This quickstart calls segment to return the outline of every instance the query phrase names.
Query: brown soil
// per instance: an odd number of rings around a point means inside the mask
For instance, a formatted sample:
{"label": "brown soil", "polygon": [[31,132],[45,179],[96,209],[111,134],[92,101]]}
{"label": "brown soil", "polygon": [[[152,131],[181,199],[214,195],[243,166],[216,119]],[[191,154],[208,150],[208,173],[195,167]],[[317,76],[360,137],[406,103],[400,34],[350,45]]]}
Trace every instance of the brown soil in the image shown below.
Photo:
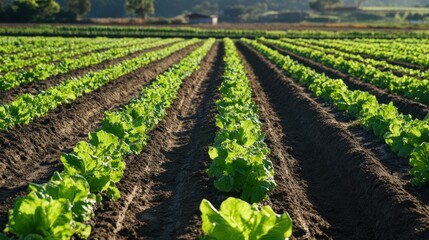
{"label": "brown soil", "polygon": [[368,150],[379,159],[390,173],[400,179],[404,188],[420,200],[426,204],[429,204],[429,198],[425,197],[429,195],[429,189],[412,187],[409,180],[413,177],[409,173],[410,166],[407,159],[399,157],[393,152],[389,148],[382,139],[378,139],[372,134],[355,123],[355,119],[341,111],[339,111],[329,103],[322,99],[315,96],[312,92],[307,89],[303,89],[303,91],[310,95],[323,109],[332,115],[335,119],[346,127]]}
{"label": "brown soil", "polygon": [[273,75],[266,72],[267,69],[253,69],[241,53],[240,54],[243,59],[253,93],[253,99],[259,108],[260,119],[263,124],[263,130],[266,134],[266,142],[271,150],[269,158],[273,163],[275,170],[275,180],[278,185],[270,195],[268,202],[276,212],[288,212],[291,216],[294,222],[294,238],[308,238],[327,239],[331,238],[329,231],[330,224],[322,217],[318,211],[316,206],[311,202],[307,190],[307,182],[300,177],[302,171],[300,164],[300,159],[291,155],[293,139],[290,139],[290,133],[282,131],[282,125],[281,116],[275,112],[271,104],[267,95],[263,90],[258,76],[267,77],[273,77]]}
{"label": "brown soil", "polygon": [[40,93],[40,92],[58,84],[68,79],[72,78],[76,78],[85,74],[91,71],[98,71],[109,67],[119,63],[125,60],[133,58],[144,54],[151,51],[155,51],[171,44],[160,46],[159,47],[151,48],[140,51],[121,57],[110,60],[107,60],[97,64],[70,71],[70,72],[49,77],[46,79],[41,81],[37,81],[22,85],[16,88],[3,92],[0,96],[0,105],[5,104],[14,100],[20,95],[25,93],[36,94]]}
{"label": "brown soil", "polygon": [[166,118],[153,130],[149,141],[140,155],[132,156],[126,160],[127,166],[124,177],[118,185],[123,197],[116,202],[107,202],[96,211],[95,225],[90,239],[107,239],[115,235],[117,239],[194,239],[201,234],[201,224],[199,218],[199,205],[202,199],[206,198],[218,206],[225,197],[214,189],[212,181],[204,174],[211,161],[207,154],[208,146],[212,144],[216,129],[214,123],[216,111],[214,102],[218,94],[217,89],[220,85],[221,80],[223,47],[216,44],[203,61],[199,70],[186,80],[180,90],[177,98],[169,109]]}
{"label": "brown soil", "polygon": [[[391,153],[386,145],[361,128],[354,125],[352,120],[333,108],[323,100],[316,97],[247,45],[239,43],[238,47],[245,64],[253,92],[253,98],[260,108],[259,113],[267,143],[272,150],[269,157],[273,162],[277,186],[264,203],[269,204],[277,213],[288,212],[294,220],[293,239],[429,239],[429,191],[410,187],[407,162]],[[199,205],[203,198],[209,199],[217,208],[228,195],[218,192],[213,186],[213,180],[207,177],[206,171],[211,161],[207,154],[208,146],[212,145],[216,133],[215,120],[216,111],[215,102],[219,97],[218,88],[222,80],[224,51],[221,43],[217,43],[202,62],[200,69],[185,81],[167,115],[151,133],[150,139],[141,154],[126,158],[127,169],[118,185],[122,197],[116,202],[106,201],[96,209],[95,217],[91,222],[93,229],[90,239],[195,239],[202,234]],[[30,125],[16,128],[0,136],[0,159],[6,159],[0,163],[1,182],[5,187],[0,188],[0,228],[7,222],[6,210],[10,208],[16,197],[25,194],[25,188],[28,182],[43,182],[56,170],[62,169],[58,161],[60,152],[68,150],[98,126],[105,110],[111,110],[122,106],[138,95],[141,88],[147,85],[155,76],[190,51],[194,46],[117,80],[67,106],[63,106],[45,118],[36,120]]]}
{"label": "brown soil", "polygon": [[69,151],[78,141],[87,139],[87,133],[95,130],[99,125],[105,111],[114,109],[124,105],[140,94],[142,88],[148,84],[157,75],[167,69],[198,46],[194,45],[181,50],[162,60],[152,63],[145,67],[137,70],[105,85],[92,93],[85,95],[73,102],[59,107],[55,110],[50,112],[46,117],[35,119],[31,124],[23,126],[17,126],[7,132],[0,133],[0,217],[0,229],[7,222],[7,210],[11,208],[16,197],[23,195],[28,184],[32,182],[46,182],[54,171],[61,170],[61,165],[59,161],[60,153]]}
{"label": "brown soil", "polygon": [[301,56],[280,48],[271,44],[267,45],[285,55],[289,55],[293,59],[300,63],[308,66],[320,73],[324,73],[329,77],[337,79],[337,78],[342,79],[347,86],[352,90],[359,90],[366,91],[376,96],[378,100],[382,103],[386,103],[393,102],[400,112],[406,114],[410,114],[416,118],[423,119],[429,112],[429,107],[426,105],[406,98],[401,96],[395,95],[391,93],[386,89],[381,89],[371,84],[345,74],[337,70],[326,66],[320,63]]}
{"label": "brown soil", "polygon": [[[428,218],[429,210],[425,204],[406,190],[401,179],[389,172],[376,156],[345,126],[339,122],[297,84],[292,80],[286,77],[274,66],[254,51],[240,44],[240,49],[251,65],[260,83],[262,88],[253,82],[255,96],[264,109],[270,109],[270,105],[280,121],[276,131],[283,131],[284,138],[283,143],[290,157],[295,174],[290,175],[295,179],[287,181],[291,186],[295,180],[307,193],[308,201],[314,208],[316,218],[309,220],[306,224],[324,226],[320,229],[328,238],[339,239],[427,239],[429,235]],[[287,208],[291,213],[295,212],[308,219],[309,214],[304,206],[302,210],[299,204],[287,206],[282,198],[293,199],[294,192],[284,189],[285,193],[269,197],[276,209]],[[306,227],[297,222],[296,229],[300,230],[294,233],[296,238],[326,238],[310,232],[310,237],[304,235]],[[270,101],[264,103],[262,91]],[[265,111],[261,109],[261,115],[264,119]],[[295,210],[288,208],[300,208]],[[320,222],[321,217],[324,221]]]}

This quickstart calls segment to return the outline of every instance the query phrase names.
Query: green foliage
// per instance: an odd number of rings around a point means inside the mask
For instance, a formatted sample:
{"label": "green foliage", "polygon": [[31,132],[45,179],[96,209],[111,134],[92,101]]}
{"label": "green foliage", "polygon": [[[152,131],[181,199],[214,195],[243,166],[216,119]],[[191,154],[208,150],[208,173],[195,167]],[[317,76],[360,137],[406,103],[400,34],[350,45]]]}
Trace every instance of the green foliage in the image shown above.
{"label": "green foliage", "polygon": [[215,2],[213,2],[206,0],[200,3],[192,8],[192,11],[201,14],[211,15],[212,14],[218,14],[219,10],[219,5]]}
{"label": "green foliage", "polygon": [[347,74],[369,82],[381,88],[387,88],[393,93],[403,96],[425,104],[429,104],[429,81],[426,79],[419,79],[405,75],[401,77],[396,76],[393,72],[383,71],[372,65],[359,60],[347,59],[332,54],[328,54],[323,50],[318,50],[308,47],[302,47],[292,43],[292,41],[263,40],[266,42],[275,45],[319,62],[330,67],[337,69],[342,72]]}
{"label": "green foliage", "polygon": [[53,176],[49,182],[45,184],[41,185],[37,184],[30,184],[29,189],[35,193],[39,198],[50,198],[58,200],[59,199],[68,199],[73,206],[72,207],[73,219],[77,221],[82,222],[89,220],[93,215],[92,205],[95,203],[95,197],[90,191],[90,187],[88,183],[84,177],[80,175],[72,175],[65,173],[60,174],[55,172]]}
{"label": "green foliage", "polygon": [[60,11],[60,7],[58,3],[54,0],[16,0],[12,3],[11,8],[18,20],[23,21],[30,21],[47,20],[52,19],[54,15]]}
{"label": "green foliage", "polygon": [[63,199],[59,200],[40,199],[33,193],[24,198],[21,198],[16,201],[14,209],[9,213],[9,222],[5,232],[10,232],[23,239],[69,239],[74,233],[71,223],[72,223],[72,213],[68,201]]}
{"label": "green foliage", "polygon": [[88,182],[92,193],[98,193],[107,192],[107,196],[111,199],[117,199],[120,197],[118,188],[117,190],[114,184],[122,178],[122,174],[125,168],[125,163],[121,161],[123,157],[129,151],[129,147],[122,142],[119,138],[114,135],[101,130],[97,131],[97,132],[90,134],[90,143],[82,141],[78,143],[71,154],[62,154],[61,161],[64,166],[64,171],[70,174],[78,174],[83,176]]}
{"label": "green foliage", "polygon": [[[125,167],[124,158],[129,155],[139,153],[148,137],[148,132],[166,115],[166,110],[172,103],[183,80],[199,68],[199,64],[214,42],[214,38],[206,41],[203,45],[163,74],[159,75],[154,82],[142,91],[142,95],[120,111],[113,113],[106,113],[100,128],[89,134],[89,142],[81,141],[75,147],[72,153],[62,154],[61,159],[64,166],[64,172],[60,174],[55,173],[49,182],[41,185],[35,184],[30,185],[30,194],[17,200],[13,209],[9,214],[9,221],[4,232],[9,235],[13,234],[22,239],[69,239],[75,235],[83,239],[87,239],[92,229],[86,223],[93,215],[93,205],[104,197],[115,200],[121,195],[115,185],[121,179]],[[176,48],[186,45],[186,43],[180,43]],[[187,44],[194,43],[198,40],[191,40]]]}
{"label": "green foliage", "polygon": [[91,1],[89,0],[67,0],[67,9],[78,16],[81,17],[83,16],[90,11],[91,7]]}
{"label": "green foliage", "polygon": [[[27,124],[34,118],[43,116],[51,110],[62,104],[68,103],[87,93],[94,91],[108,82],[157,60],[167,56],[176,51],[196,42],[196,40],[188,40],[190,41],[181,42],[160,50],[148,53],[129,60],[124,61],[119,64],[113,66],[96,72],[90,72],[80,77],[67,79],[60,84],[53,87],[37,95],[27,94],[20,95],[16,100],[4,106],[4,110],[0,108],[0,114],[5,115],[5,121],[0,121],[0,130],[6,130],[18,124]],[[135,51],[152,47],[160,46],[169,43],[173,43],[178,41],[178,39],[167,39],[167,40],[146,44],[129,51]],[[106,56],[112,57],[111,54],[116,57],[118,53],[122,55],[125,53],[119,53],[124,49],[112,49]],[[70,61],[64,65],[82,66],[85,62]],[[86,64],[94,63],[91,61],[102,61],[102,59],[96,59],[101,55],[94,55]],[[50,75],[47,71],[41,70],[37,72],[44,75]],[[53,66],[49,65],[54,72],[59,70]],[[11,83],[16,86],[16,82]]]}
{"label": "green foliage", "polygon": [[409,157],[413,150],[420,145],[425,142],[429,142],[429,125],[428,121],[421,121],[417,119],[414,120],[409,117],[396,117],[390,126],[390,131],[384,136],[387,144],[399,155],[403,157]]}
{"label": "green foliage", "polygon": [[90,193],[88,184],[83,177],[76,175],[61,174],[56,173],[48,183],[43,185],[31,184],[29,188],[31,192],[25,197],[18,199],[15,204],[14,209],[9,211],[9,221],[5,230],[6,233],[12,233],[19,237],[33,239],[69,239],[74,233],[83,238],[87,238],[91,230],[89,226],[84,225],[83,222],[89,220],[93,215],[92,205],[95,203],[94,196]]}
{"label": "green foliage", "polygon": [[[14,79],[19,80],[18,75],[20,74],[25,75],[32,72],[41,65],[44,64],[55,61],[59,61],[58,68],[62,67],[61,61],[70,61],[70,58],[75,58],[80,61],[84,61],[89,58],[79,55],[92,55],[91,53],[98,50],[106,53],[107,49],[116,48],[138,44],[148,43],[152,40],[153,42],[157,39],[145,39],[141,40],[137,39],[121,39],[121,40],[101,38],[92,39],[76,38],[66,38],[56,37],[52,38],[34,37],[27,37],[29,41],[25,41],[21,38],[16,40],[16,44],[19,44],[21,51],[15,52],[17,45],[11,44],[3,45],[3,52],[11,53],[16,52],[13,54],[0,56],[0,61],[3,63],[0,66],[0,71],[5,73],[8,77],[1,78],[1,82],[5,82],[3,86],[11,87],[15,86],[10,86]],[[27,67],[27,71],[19,71],[19,69],[23,69]],[[100,60],[104,58],[103,55],[99,55]]]}
{"label": "green foliage", "polygon": [[[58,61],[57,63],[50,63],[49,58],[45,56],[43,59],[48,59],[41,62],[35,62],[35,66],[29,69],[19,69],[16,71],[8,71],[7,73],[0,77],[0,90],[9,90],[26,83],[44,80],[49,77],[55,76],[64,73],[80,68],[89,66],[108,60],[120,57],[137,51],[178,41],[180,39],[171,39],[154,42],[159,39],[145,39],[147,40],[137,41],[130,40],[117,44],[116,48],[113,44],[108,44],[104,47],[110,48],[107,50],[88,54],[75,58],[75,55],[85,53],[82,49],[73,55],[59,54]],[[98,41],[94,41],[94,45],[88,48],[88,50],[96,50],[95,45],[99,44]],[[136,44],[130,48],[129,44]],[[13,66],[18,63],[14,62]]]}
{"label": "green foliage", "polygon": [[230,197],[221,204],[219,211],[216,210],[209,201],[203,199],[200,205],[200,210],[202,214],[202,226],[205,237],[202,239],[211,240],[222,240],[226,239],[243,240],[284,240],[289,238],[292,234],[292,221],[288,214],[277,215],[270,206],[264,206],[260,210],[256,204],[251,205],[242,200]]}
{"label": "green foliage", "polygon": [[426,152],[426,143],[429,142],[429,119],[428,117],[423,120],[414,119],[409,115],[400,114],[397,109],[392,103],[386,104],[379,103],[376,98],[368,93],[357,90],[349,90],[342,80],[335,80],[318,73],[313,70],[294,61],[290,57],[281,55],[276,51],[264,45],[254,41],[243,39],[243,41],[249,44],[285,70],[295,79],[305,85],[318,96],[332,103],[339,109],[345,111],[357,119],[362,126],[371,131],[379,138],[385,140],[392,150],[402,157],[410,158],[410,164],[414,166],[410,173],[416,178],[412,181],[414,185],[421,185],[429,181],[429,156]]}
{"label": "green foliage", "polygon": [[147,18],[149,15],[154,14],[155,11],[154,4],[153,0],[125,0],[125,7],[127,11],[131,14],[133,14],[143,18]]}
{"label": "green foliage", "polygon": [[[358,54],[377,55],[382,52],[385,53],[382,48],[387,47],[389,51],[402,51],[402,53],[393,54],[397,58],[404,55],[403,51],[416,41],[412,39],[404,39],[400,41],[386,39],[366,46],[372,46],[372,48],[364,47],[358,47],[359,43],[361,46],[372,38],[365,38],[358,41],[356,40],[351,41],[338,39],[334,40],[326,39],[321,40],[321,39],[316,40],[312,39],[299,39],[300,44],[310,47],[319,51],[323,51],[328,54],[333,54],[341,57],[345,59],[355,60],[377,68],[364,68],[364,72],[368,72],[370,73],[378,68],[391,71],[392,72],[403,73],[408,76],[419,77],[425,79],[429,77],[427,72],[419,70],[400,66],[400,65],[391,64],[383,60],[377,60],[373,58],[365,58]],[[288,39],[282,39],[282,41],[292,43],[296,40]],[[342,71],[347,69],[341,63],[336,66],[341,66]],[[426,42],[417,40],[423,44]],[[416,50],[420,47],[412,48]],[[374,41],[380,41],[379,39]]]}
{"label": "green foliage", "polygon": [[54,0],[37,0],[37,3],[39,7],[38,9],[37,20],[42,20],[53,19],[54,15],[60,12],[60,7],[58,3]]}
{"label": "green foliage", "polygon": [[226,54],[224,59],[225,63],[225,67],[224,80],[220,88],[222,98],[216,102],[218,113],[216,120],[216,125],[219,129],[216,135],[213,147],[209,147],[209,156],[213,161],[208,171],[209,176],[215,177],[215,187],[221,191],[228,192],[232,191],[241,193],[241,198],[250,202],[258,202],[266,198],[268,193],[273,190],[276,185],[274,181],[274,173],[272,164],[266,156],[270,151],[264,142],[264,136],[261,129],[261,124],[258,118],[257,111],[257,106],[252,102],[251,93],[246,74],[233,42],[229,39],[225,39],[225,44]]}
{"label": "green foliage", "polygon": [[23,21],[29,21],[35,18],[36,15],[38,11],[38,5],[36,1],[37,0],[18,0],[14,1],[11,7],[12,11],[17,15],[20,15]]}
{"label": "green foliage", "polygon": [[410,164],[414,167],[410,170],[410,173],[416,177],[416,178],[412,180],[412,184],[416,186],[421,186],[429,182],[429,143],[425,142],[415,148],[411,154]]}
{"label": "green foliage", "polygon": [[429,35],[427,31],[402,31],[392,32],[378,31],[374,32],[368,31],[333,31],[311,30],[290,30],[284,31],[260,30],[253,30],[209,29],[185,27],[163,27],[141,26],[57,26],[39,25],[41,26],[23,27],[17,26],[13,28],[0,28],[0,35],[12,35],[14,36],[23,34],[30,35],[45,35],[54,36],[58,35],[65,36],[95,36],[93,35],[110,37],[114,36],[131,37],[182,37],[191,38],[195,37],[204,38],[216,37],[219,38],[223,37],[238,38],[244,37],[251,38],[263,37],[272,38],[282,38],[286,37],[293,38],[319,38],[332,39],[345,38],[349,39],[360,38],[392,39],[399,38],[403,41],[407,38],[417,38],[421,40],[427,39]]}

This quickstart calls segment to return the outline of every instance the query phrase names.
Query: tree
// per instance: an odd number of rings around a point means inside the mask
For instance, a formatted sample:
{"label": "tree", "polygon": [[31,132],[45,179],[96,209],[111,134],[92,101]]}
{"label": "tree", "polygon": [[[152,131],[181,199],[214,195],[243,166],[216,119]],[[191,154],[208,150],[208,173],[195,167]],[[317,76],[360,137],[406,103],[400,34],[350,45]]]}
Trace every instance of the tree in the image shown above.
{"label": "tree", "polygon": [[145,19],[150,15],[154,13],[155,10],[153,0],[125,0],[125,7],[127,11],[131,14],[132,14],[136,15]]}
{"label": "tree", "polygon": [[25,22],[30,21],[48,21],[53,19],[54,15],[60,11],[60,7],[58,3],[54,0],[15,0],[11,6],[11,12],[12,10],[11,16],[12,20]]}
{"label": "tree", "polygon": [[8,2],[5,0],[0,0],[0,11],[2,12],[6,9],[7,5]]}
{"label": "tree", "polygon": [[202,14],[210,15],[211,14],[216,14],[218,13],[218,9],[219,7],[217,3],[206,0],[192,8],[192,11],[195,12]]}
{"label": "tree", "polygon": [[91,1],[89,0],[67,0],[67,9],[71,12],[75,14],[76,16],[81,17],[83,16],[90,11],[91,7]]}
{"label": "tree", "polygon": [[38,9],[38,5],[36,1],[37,0],[18,0],[14,1],[11,8],[12,8],[13,14],[12,18],[15,20],[25,22],[29,21],[35,18]]}
{"label": "tree", "polygon": [[48,20],[52,20],[54,17],[54,15],[60,12],[60,5],[54,0],[36,0],[38,6],[37,10],[36,19],[34,20],[41,20],[45,21]]}

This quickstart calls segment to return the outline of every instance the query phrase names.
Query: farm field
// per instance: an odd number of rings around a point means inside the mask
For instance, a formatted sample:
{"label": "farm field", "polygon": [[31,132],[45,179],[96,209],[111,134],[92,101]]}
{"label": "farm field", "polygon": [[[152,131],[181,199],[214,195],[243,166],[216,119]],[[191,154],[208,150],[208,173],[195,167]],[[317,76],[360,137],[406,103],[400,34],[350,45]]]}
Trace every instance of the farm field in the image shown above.
{"label": "farm field", "polygon": [[[320,239],[429,239],[429,60],[425,32],[416,33],[414,38],[396,33],[249,31],[245,32],[198,30],[195,38],[191,38],[192,30],[180,30],[174,38],[174,30],[154,31],[153,36],[141,36],[136,28],[103,29],[60,27],[46,36],[0,36],[0,228],[5,230],[0,239],[41,236],[47,239],[197,239],[205,234],[205,239]],[[38,35],[44,28],[0,29],[4,35]],[[250,214],[258,215],[259,221],[249,221]],[[81,31],[78,37],[63,37]],[[102,37],[86,38],[99,32]],[[124,38],[116,37],[121,33],[126,33]],[[247,203],[259,205],[259,210]]]}

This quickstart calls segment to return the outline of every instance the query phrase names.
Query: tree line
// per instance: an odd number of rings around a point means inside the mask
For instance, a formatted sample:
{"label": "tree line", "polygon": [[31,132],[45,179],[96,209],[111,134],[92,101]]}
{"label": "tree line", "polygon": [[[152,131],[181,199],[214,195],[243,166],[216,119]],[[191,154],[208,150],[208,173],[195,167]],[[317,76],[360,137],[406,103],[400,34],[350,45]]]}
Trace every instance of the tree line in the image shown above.
{"label": "tree line", "polygon": [[267,11],[283,9],[295,10],[308,8],[307,0],[222,0],[114,0],[0,0],[0,21],[28,22],[30,21],[41,22],[39,21],[74,20],[84,17],[119,17],[134,16],[146,18],[154,14],[156,8],[156,15],[163,17],[173,17],[180,14],[184,14],[192,12],[196,12],[204,14],[222,14],[228,19],[233,21],[240,20],[255,20],[251,18]]}
{"label": "tree line", "polygon": [[[29,22],[58,21],[58,20],[71,21],[76,20],[84,16],[91,10],[92,0],[69,0],[61,1],[61,4],[55,0],[0,0],[0,21]],[[123,0],[123,7],[130,16],[136,16],[146,18],[150,15],[153,14],[155,9],[153,0]]]}
{"label": "tree line", "polygon": [[363,4],[376,6],[391,5],[407,5],[411,6],[424,4],[427,0],[409,0],[405,1],[401,0],[0,0],[0,21],[28,22],[29,21],[55,21],[62,20],[69,21],[84,17],[101,17],[108,18],[135,16],[145,18],[152,15],[159,17],[171,17],[192,12],[196,12],[204,14],[219,14],[224,20],[233,21],[251,21],[256,20],[258,16],[268,11],[306,11],[310,9],[317,10],[321,10],[341,5],[359,5]]}

